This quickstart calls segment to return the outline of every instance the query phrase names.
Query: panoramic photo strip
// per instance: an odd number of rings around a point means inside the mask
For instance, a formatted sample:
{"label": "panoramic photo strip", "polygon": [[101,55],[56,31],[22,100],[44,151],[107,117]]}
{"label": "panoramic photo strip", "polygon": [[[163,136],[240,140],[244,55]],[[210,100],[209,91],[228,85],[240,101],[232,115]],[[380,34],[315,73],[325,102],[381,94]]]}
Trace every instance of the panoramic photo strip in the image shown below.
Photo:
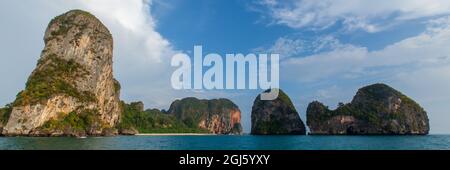
{"label": "panoramic photo strip", "polygon": [[[0,5],[0,51],[0,151],[4,161],[30,158],[30,164],[51,160],[66,161],[66,155],[108,162],[118,162],[128,159],[177,168],[278,168],[285,165],[310,164],[321,166],[318,162],[414,162],[431,161],[444,164],[450,160],[450,90],[450,0],[170,0],[1,0]],[[61,150],[57,156],[51,150]]]}

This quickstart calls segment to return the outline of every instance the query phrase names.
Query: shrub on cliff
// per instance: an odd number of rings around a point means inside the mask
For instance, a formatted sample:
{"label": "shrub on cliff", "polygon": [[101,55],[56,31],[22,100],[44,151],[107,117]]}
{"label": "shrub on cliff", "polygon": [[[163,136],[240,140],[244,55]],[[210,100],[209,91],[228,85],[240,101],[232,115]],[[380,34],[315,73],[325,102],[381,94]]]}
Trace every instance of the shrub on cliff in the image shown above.
{"label": "shrub on cliff", "polygon": [[5,125],[7,122],[9,118],[12,111],[12,106],[11,104],[7,104],[4,108],[0,108],[0,125]]}
{"label": "shrub on cliff", "polygon": [[90,134],[94,130],[106,128],[109,126],[105,124],[97,117],[98,111],[94,110],[82,110],[84,111],[71,112],[67,114],[66,113],[62,113],[56,118],[50,120],[43,124],[39,129],[40,132],[55,132],[59,131],[61,132],[65,132],[65,134],[70,135],[78,136],[78,134]]}

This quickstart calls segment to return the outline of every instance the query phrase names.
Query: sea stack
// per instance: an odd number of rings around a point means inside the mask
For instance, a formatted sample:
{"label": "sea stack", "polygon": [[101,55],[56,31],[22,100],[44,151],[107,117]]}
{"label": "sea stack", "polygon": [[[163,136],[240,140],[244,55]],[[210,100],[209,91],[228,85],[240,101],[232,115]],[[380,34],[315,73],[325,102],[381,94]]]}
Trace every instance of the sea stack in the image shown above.
{"label": "sea stack", "polygon": [[310,129],[310,134],[315,135],[426,135],[429,131],[429,122],[426,111],[418,104],[414,101],[400,92],[385,84],[374,84],[360,89],[349,104],[340,104],[336,110],[330,110],[320,102],[314,102],[310,103],[307,109],[307,124]]}
{"label": "sea stack", "polygon": [[113,127],[118,123],[121,112],[119,96],[120,84],[113,78],[113,41],[111,33],[95,16],[87,12],[79,10],[72,10],[53,19],[48,26],[44,38],[45,46],[36,67],[29,77],[25,89],[18,94],[12,106],[12,112],[6,125],[3,129],[3,134],[9,136],[25,135],[36,136],[73,136],[115,134]]}
{"label": "sea stack", "polygon": [[241,117],[241,112],[237,105],[231,101],[227,99],[222,99],[202,100],[192,97],[179,100],[174,101],[167,112],[170,115],[174,115],[177,119],[181,121],[189,127],[196,128],[205,129],[214,134],[242,134]]}
{"label": "sea stack", "polygon": [[254,101],[251,114],[251,134],[256,135],[305,135],[306,131],[305,126],[289,97],[280,89],[278,97],[274,100],[260,100],[261,95],[258,95]]}

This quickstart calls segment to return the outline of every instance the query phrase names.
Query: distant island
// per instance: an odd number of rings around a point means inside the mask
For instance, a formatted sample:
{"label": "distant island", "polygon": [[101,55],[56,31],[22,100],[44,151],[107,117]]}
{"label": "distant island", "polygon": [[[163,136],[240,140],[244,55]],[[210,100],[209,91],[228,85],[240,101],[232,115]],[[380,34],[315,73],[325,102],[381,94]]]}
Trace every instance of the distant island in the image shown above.
{"label": "distant island", "polygon": [[[407,96],[387,85],[379,83],[367,86],[358,90],[351,103],[346,104],[340,103],[336,110],[330,110],[328,107],[317,101],[310,103],[307,109],[307,124],[310,130],[309,135],[425,135],[429,133],[429,120],[426,111],[418,104]],[[270,101],[262,101],[257,97],[252,108],[252,125],[251,134],[258,135],[305,135],[305,127],[289,97],[280,89],[280,94],[276,100]]]}
{"label": "distant island", "polygon": [[340,103],[336,110],[330,110],[320,102],[314,102],[310,103],[307,109],[307,123],[310,129],[310,134],[317,135],[425,135],[429,133],[429,120],[426,112],[420,105],[405,95],[385,84],[373,84],[359,89],[351,102],[347,104]]}
{"label": "distant island", "polygon": [[124,110],[121,121],[118,125],[119,133],[126,135],[132,135],[140,133],[163,133],[167,134],[174,133],[182,133],[225,134],[242,134],[242,127],[240,122],[241,118],[241,112],[237,106],[234,103],[227,99],[222,99],[202,100],[190,97],[174,101],[171,105],[168,111],[153,109],[144,110],[144,106],[142,102],[136,102],[128,104],[122,103]]}
{"label": "distant island", "polygon": [[[6,136],[113,136],[117,135],[158,134],[164,135],[171,134],[242,134],[241,112],[237,105],[227,99],[218,99],[206,100],[189,97],[174,101],[168,110],[150,109],[145,110],[143,102],[126,103],[120,100],[120,83],[114,78],[112,65],[113,49],[113,38],[108,29],[94,16],[87,12],[79,10],[72,10],[53,19],[48,26],[44,38],[45,46],[36,67],[29,77],[24,90],[18,93],[15,101],[0,109],[0,134]],[[426,112],[419,104],[400,92],[385,84],[374,84],[359,89],[351,103],[345,104],[341,103],[336,110],[331,110],[318,101],[310,103],[307,109],[307,118],[306,123],[310,130],[309,134],[314,135],[424,135],[429,133],[429,121]],[[274,100],[268,101],[260,99],[260,95],[255,98],[251,114],[251,135],[306,135],[306,128],[289,96],[279,88],[279,96]]]}

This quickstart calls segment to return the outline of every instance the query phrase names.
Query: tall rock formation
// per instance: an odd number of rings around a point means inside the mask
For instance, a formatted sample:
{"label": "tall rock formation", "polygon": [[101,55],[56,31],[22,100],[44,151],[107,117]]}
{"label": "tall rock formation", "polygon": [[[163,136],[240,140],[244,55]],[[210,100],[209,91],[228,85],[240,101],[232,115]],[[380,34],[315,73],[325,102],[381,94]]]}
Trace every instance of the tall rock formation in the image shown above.
{"label": "tall rock formation", "polygon": [[381,135],[385,134],[390,135],[424,135],[429,133],[429,122],[426,111],[414,101],[396,90],[384,84],[374,84],[360,89],[349,104],[342,104],[335,110],[330,110],[320,102],[314,102],[310,103],[307,109],[307,125],[309,126],[311,134],[328,135],[334,135],[338,134],[347,135]]}
{"label": "tall rock formation", "polygon": [[274,100],[261,100],[260,97],[262,95],[258,95],[254,102],[252,109],[251,118],[251,134],[258,135],[286,135],[290,134],[295,135],[305,135],[306,131],[305,126],[289,97],[280,89],[278,97]]}
{"label": "tall rock formation", "polygon": [[196,98],[190,97],[179,100],[174,101],[171,105],[167,113],[175,116],[179,120],[180,120],[189,127],[197,127],[202,129],[206,129],[210,132],[216,134],[238,134],[242,133],[241,120],[241,112],[237,105],[236,105],[231,101],[227,99],[200,100]]}
{"label": "tall rock formation", "polygon": [[2,131],[4,135],[34,135],[38,136],[55,135],[101,135],[105,129],[114,127],[119,119],[121,110],[119,97],[120,85],[113,77],[113,39],[109,31],[96,17],[87,12],[79,10],[73,10],[54,18],[49,24],[44,37],[45,45],[37,66],[28,79],[25,90],[21,91],[14,102],[12,112],[8,122]]}

